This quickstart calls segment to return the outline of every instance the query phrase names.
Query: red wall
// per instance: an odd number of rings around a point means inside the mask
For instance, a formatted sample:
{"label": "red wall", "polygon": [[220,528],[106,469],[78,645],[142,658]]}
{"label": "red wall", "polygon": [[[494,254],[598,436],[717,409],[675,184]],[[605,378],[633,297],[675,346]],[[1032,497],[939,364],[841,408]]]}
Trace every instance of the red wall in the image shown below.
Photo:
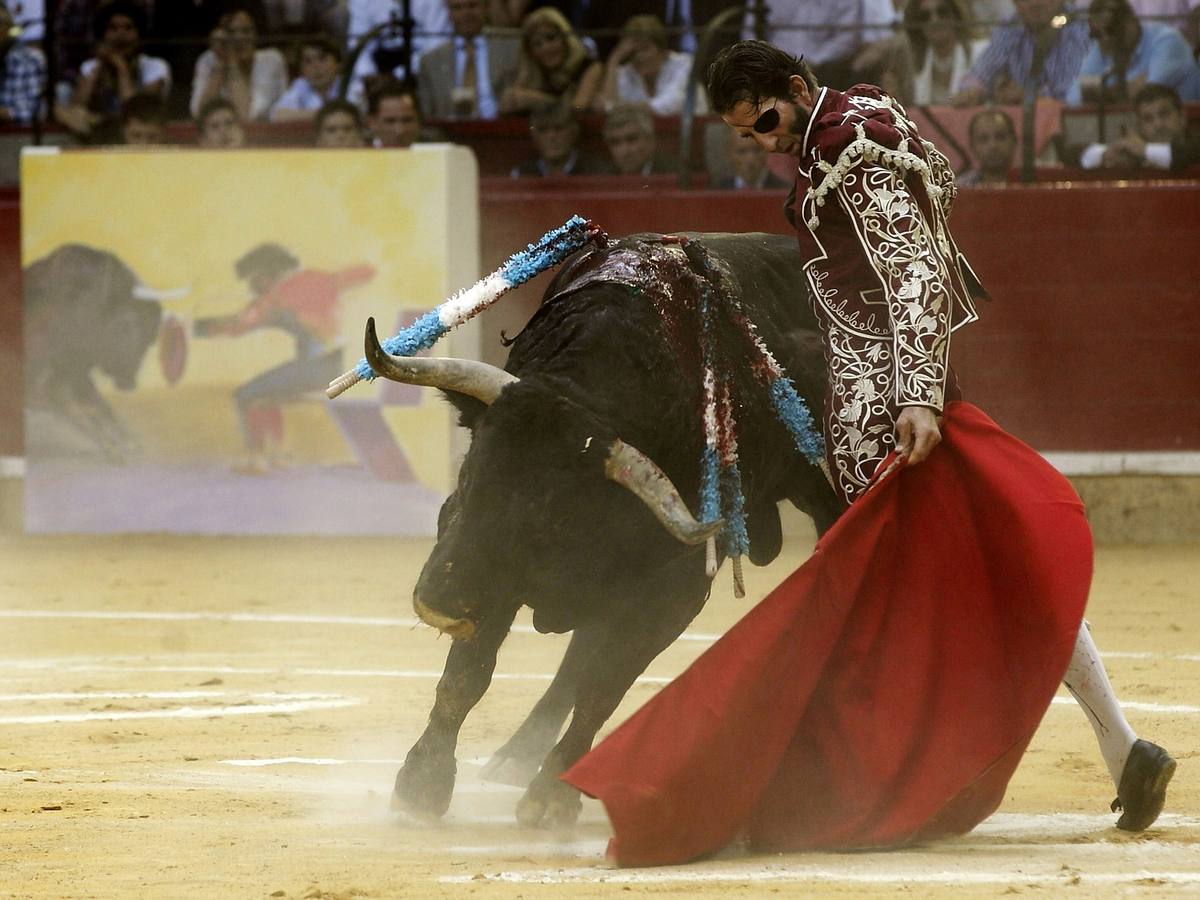
{"label": "red wall", "polygon": [[[1200,183],[1042,184],[961,191],[952,219],[955,236],[995,301],[982,305],[980,321],[956,333],[953,355],[966,395],[1016,434],[1042,450],[1200,450],[1200,251]],[[514,250],[575,213],[594,219],[614,235],[638,231],[788,231],[778,195],[680,192],[669,179],[654,185],[633,184],[618,192],[581,193],[581,178],[569,185],[496,179],[484,181],[484,268],[487,272]],[[522,311],[499,304],[492,319],[512,333],[536,301],[536,290],[525,290]]]}
{"label": "red wall", "polygon": [[[1043,450],[1200,450],[1200,208],[1200,183],[1015,185],[961,192],[953,218],[956,237],[995,300],[981,309],[982,320],[957,333],[953,353],[967,396],[1016,434]],[[484,272],[492,269],[509,254],[575,213],[591,218],[615,235],[638,231],[787,231],[778,195],[680,191],[671,179],[535,181],[484,179],[481,204]],[[15,196],[0,193],[0,422],[0,455],[21,455],[19,205]],[[484,317],[485,355],[494,360],[503,357],[497,338],[501,329],[513,334],[524,323],[545,283],[545,275]]]}

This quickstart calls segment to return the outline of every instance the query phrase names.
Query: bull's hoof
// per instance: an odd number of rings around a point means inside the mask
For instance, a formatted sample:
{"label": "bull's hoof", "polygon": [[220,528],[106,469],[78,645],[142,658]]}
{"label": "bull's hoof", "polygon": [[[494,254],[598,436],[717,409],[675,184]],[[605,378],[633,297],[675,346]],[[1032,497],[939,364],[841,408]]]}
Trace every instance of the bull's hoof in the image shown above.
{"label": "bull's hoof", "polygon": [[517,804],[516,817],[519,824],[527,828],[542,828],[559,831],[569,829],[576,823],[582,808],[582,800],[578,791],[563,782],[555,780],[546,788],[536,781]]}
{"label": "bull's hoof", "polygon": [[393,810],[402,811],[425,820],[440,819],[448,809],[452,797],[456,774],[456,768],[453,756],[446,762],[429,760],[415,761],[410,757],[397,774],[391,804]]}
{"label": "bull's hoof", "polygon": [[481,778],[488,782],[508,785],[523,788],[529,785],[540,769],[541,760],[534,761],[527,759],[509,756],[494,755],[481,770]]}

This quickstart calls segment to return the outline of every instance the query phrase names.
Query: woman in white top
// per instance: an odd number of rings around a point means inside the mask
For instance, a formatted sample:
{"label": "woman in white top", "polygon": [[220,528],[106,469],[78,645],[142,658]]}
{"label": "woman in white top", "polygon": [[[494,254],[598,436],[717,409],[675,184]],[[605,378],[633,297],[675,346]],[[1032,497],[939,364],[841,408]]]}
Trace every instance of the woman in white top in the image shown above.
{"label": "woman in white top", "polygon": [[964,0],[911,0],[905,8],[902,31],[891,43],[880,86],[905,104],[922,105],[945,104],[957,90],[960,82],[969,71],[978,47],[971,39],[972,20]]}
{"label": "woman in white top", "polygon": [[[606,64],[604,89],[601,94],[601,106],[606,109],[621,103],[645,104],[656,116],[673,116],[681,113],[693,60],[692,55],[668,50],[666,28],[658,17],[651,15],[638,15],[630,18],[622,28],[622,35]],[[706,111],[702,91],[698,96],[698,112]]]}
{"label": "woman in white top", "polygon": [[253,17],[243,8],[224,15],[210,37],[210,49],[200,56],[196,64],[190,108],[194,116],[210,100],[220,96],[232,102],[243,120],[265,119],[272,107],[285,91],[288,83],[286,63],[281,53],[274,48],[256,49],[257,31]]}
{"label": "woman in white top", "polygon": [[171,82],[170,66],[162,59],[141,54],[140,47],[146,24],[145,14],[137,5],[127,0],[117,0],[103,7],[96,15],[93,25],[97,43],[94,56],[84,62],[70,102],[59,109],[57,116],[68,128],[93,143],[117,142],[119,135],[119,118],[122,105],[137,93],[151,94],[164,100],[169,93]]}

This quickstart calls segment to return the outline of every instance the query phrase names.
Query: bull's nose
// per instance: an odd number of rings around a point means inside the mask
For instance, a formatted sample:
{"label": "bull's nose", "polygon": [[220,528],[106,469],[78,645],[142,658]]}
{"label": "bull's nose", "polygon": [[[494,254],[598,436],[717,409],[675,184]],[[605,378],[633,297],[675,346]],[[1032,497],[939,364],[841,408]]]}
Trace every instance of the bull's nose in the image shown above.
{"label": "bull's nose", "polygon": [[465,618],[453,618],[434,611],[421,601],[418,596],[414,596],[413,606],[417,615],[422,621],[457,640],[469,640],[475,636],[475,623]]}

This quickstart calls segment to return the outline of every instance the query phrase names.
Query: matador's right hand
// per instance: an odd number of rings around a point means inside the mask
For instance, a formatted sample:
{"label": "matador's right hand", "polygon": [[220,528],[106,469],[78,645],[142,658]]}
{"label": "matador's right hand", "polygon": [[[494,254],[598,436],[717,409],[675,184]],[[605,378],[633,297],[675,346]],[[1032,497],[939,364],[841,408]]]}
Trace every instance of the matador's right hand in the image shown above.
{"label": "matador's right hand", "polygon": [[905,457],[908,465],[917,464],[925,460],[941,440],[940,418],[932,408],[920,406],[904,407],[896,421],[896,443],[898,455]]}

